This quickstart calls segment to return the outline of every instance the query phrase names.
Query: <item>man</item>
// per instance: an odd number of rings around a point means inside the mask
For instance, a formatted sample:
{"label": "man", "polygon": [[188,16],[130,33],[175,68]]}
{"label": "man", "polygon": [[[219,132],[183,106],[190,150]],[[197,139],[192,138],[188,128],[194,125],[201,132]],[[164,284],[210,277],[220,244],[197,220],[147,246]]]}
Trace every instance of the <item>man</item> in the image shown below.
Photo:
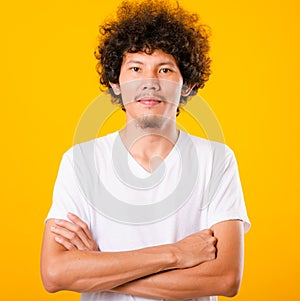
{"label": "man", "polygon": [[97,57],[101,84],[110,88],[113,102],[121,105],[126,115],[126,127],[118,132],[77,145],[65,153],[61,163],[53,195],[53,204],[47,218],[41,257],[41,271],[44,284],[48,291],[70,290],[81,292],[81,300],[215,300],[217,295],[234,296],[238,291],[243,271],[243,236],[249,225],[234,155],[227,146],[189,135],[176,129],[176,117],[182,105],[203,86],[209,75],[208,40],[204,25],[199,24],[197,15],[190,14],[177,5],[173,6],[165,1],[155,1],[134,2],[123,2],[118,11],[117,18],[101,27]]}

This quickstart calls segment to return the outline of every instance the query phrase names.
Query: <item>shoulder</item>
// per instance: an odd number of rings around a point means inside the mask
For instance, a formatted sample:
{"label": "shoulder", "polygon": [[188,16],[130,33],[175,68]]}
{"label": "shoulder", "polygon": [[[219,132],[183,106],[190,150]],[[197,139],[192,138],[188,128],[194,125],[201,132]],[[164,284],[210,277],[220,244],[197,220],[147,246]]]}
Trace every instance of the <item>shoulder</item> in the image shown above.
{"label": "shoulder", "polygon": [[69,148],[63,155],[64,158],[68,158],[72,160],[75,158],[73,157],[80,155],[85,157],[94,154],[95,150],[103,149],[103,150],[107,149],[111,149],[112,146],[118,134],[118,132],[114,132],[91,140],[76,144]]}
{"label": "shoulder", "polygon": [[219,157],[221,156],[226,158],[230,157],[234,157],[234,153],[232,149],[227,145],[225,143],[214,141],[200,137],[192,135],[185,133],[185,135],[189,138],[196,150],[198,155],[200,155],[206,157],[213,157],[217,156]]}

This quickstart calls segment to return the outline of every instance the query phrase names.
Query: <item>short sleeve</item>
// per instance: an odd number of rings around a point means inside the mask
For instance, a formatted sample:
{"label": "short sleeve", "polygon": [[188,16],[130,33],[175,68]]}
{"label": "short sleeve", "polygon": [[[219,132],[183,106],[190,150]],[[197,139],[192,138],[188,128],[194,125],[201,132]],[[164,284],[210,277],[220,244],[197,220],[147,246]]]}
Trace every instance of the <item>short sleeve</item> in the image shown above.
{"label": "short sleeve", "polygon": [[52,205],[48,214],[46,220],[51,218],[62,219],[67,219],[67,213],[69,212],[73,213],[77,215],[89,225],[89,209],[88,205],[81,192],[78,185],[78,181],[75,174],[73,165],[72,160],[72,149],[63,155],[54,187],[53,194]]}
{"label": "short sleeve", "polygon": [[208,208],[208,226],[210,227],[215,224],[222,221],[237,219],[243,221],[244,225],[244,232],[246,233],[250,227],[250,222],[248,217],[238,170],[238,168],[235,156],[232,150],[224,144],[222,148],[219,147],[214,153],[214,160],[212,176],[210,182],[210,200]]}

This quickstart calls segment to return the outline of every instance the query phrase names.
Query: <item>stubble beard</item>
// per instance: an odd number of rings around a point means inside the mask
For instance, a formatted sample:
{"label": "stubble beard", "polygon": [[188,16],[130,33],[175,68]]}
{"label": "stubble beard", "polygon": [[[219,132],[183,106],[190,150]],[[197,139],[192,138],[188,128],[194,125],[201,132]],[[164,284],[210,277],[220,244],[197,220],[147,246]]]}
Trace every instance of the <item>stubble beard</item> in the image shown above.
{"label": "stubble beard", "polygon": [[138,119],[136,124],[138,128],[141,128],[142,130],[153,129],[161,129],[163,124],[163,119],[161,116],[153,115],[146,115],[148,116],[144,116]]}

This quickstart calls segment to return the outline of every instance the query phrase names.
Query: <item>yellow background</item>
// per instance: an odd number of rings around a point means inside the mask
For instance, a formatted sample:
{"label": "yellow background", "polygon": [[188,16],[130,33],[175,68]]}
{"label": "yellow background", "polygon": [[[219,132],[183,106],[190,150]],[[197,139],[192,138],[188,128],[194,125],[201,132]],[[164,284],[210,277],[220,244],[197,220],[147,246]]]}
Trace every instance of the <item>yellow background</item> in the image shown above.
{"label": "yellow background", "polygon": [[[183,0],[185,7],[200,13],[204,22],[211,26],[213,35],[212,40],[213,75],[201,94],[211,106],[222,127],[226,142],[236,153],[248,211],[253,225],[246,237],[245,264],[244,277],[240,293],[234,300],[254,301],[267,300],[298,300],[299,266],[299,235],[298,226],[300,205],[299,174],[299,73],[300,68],[299,25],[299,0],[202,1]],[[0,292],[1,300],[61,300],[66,301],[79,299],[76,293],[64,292],[51,295],[43,289],[39,273],[39,258],[44,219],[51,203],[52,190],[61,156],[72,144],[77,123],[82,113],[88,105],[99,93],[95,62],[93,54],[98,28],[104,17],[116,7],[118,0],[102,1],[55,0],[49,1],[17,1],[1,3],[1,48],[1,192],[1,257]]]}

